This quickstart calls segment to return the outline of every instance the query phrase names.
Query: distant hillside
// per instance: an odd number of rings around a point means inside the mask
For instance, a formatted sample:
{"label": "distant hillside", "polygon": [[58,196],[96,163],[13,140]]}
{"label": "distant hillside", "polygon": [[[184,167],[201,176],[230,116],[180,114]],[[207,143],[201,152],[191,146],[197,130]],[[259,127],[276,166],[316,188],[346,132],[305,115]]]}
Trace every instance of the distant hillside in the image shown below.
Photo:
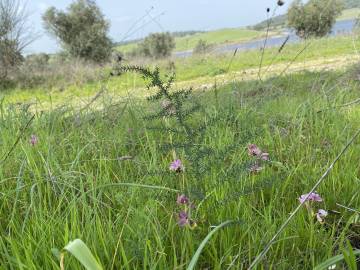
{"label": "distant hillside", "polygon": [[[351,19],[355,18],[360,15],[360,0],[345,0],[344,3],[344,9],[343,13],[339,18],[340,20]],[[287,15],[285,14],[283,15],[279,15],[272,18],[271,24],[271,28],[281,28],[285,26],[286,25]],[[266,29],[268,24],[269,20],[265,20],[255,25],[248,27],[251,29],[257,30],[261,30]]]}
{"label": "distant hillside", "polygon": [[358,0],[347,0],[343,1],[345,2],[345,8],[348,9],[356,8],[360,8],[360,1]]}
{"label": "distant hillside", "polygon": [[[204,33],[206,31],[199,31],[192,30],[188,31],[180,31],[172,32],[171,35],[176,38],[178,38],[182,37],[195,35],[200,33]],[[140,38],[142,39],[136,39],[128,40],[120,42],[116,42],[115,45],[116,46],[122,46],[131,45],[128,47],[132,47],[131,43],[132,44],[136,44],[144,40],[144,39]]]}
{"label": "distant hillside", "polygon": [[[271,24],[271,28],[281,28],[285,26],[286,24],[287,19],[287,15],[286,14],[282,15],[279,15],[272,18],[273,19],[265,20],[253,26],[250,26],[251,29],[256,30],[262,30],[268,27],[268,23],[270,22]],[[271,20],[271,23],[270,21]]]}
{"label": "distant hillside", "polygon": [[[192,50],[197,44],[201,40],[205,41],[208,44],[225,44],[243,42],[263,37],[265,33],[253,30],[241,28],[228,28],[226,29],[221,29],[212,31],[208,31],[204,32],[198,31],[182,32],[172,33],[175,38],[176,46],[175,51],[181,51]],[[139,40],[135,42],[127,42],[127,44],[120,44],[117,47],[118,50],[124,53],[130,52],[137,47]],[[269,33],[272,35],[275,33]]]}

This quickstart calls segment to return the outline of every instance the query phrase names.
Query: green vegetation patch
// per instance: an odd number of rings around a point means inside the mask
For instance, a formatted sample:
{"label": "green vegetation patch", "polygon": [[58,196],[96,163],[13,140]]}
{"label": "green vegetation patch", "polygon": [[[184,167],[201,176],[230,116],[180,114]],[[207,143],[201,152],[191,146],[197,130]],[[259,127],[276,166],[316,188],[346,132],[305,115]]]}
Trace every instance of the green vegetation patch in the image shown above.
{"label": "green vegetation patch", "polygon": [[[358,128],[360,112],[358,105],[342,106],[358,98],[359,83],[348,72],[305,73],[273,78],[262,82],[256,81],[233,83],[204,93],[196,92],[185,103],[198,104],[203,108],[183,119],[194,129],[203,130],[192,137],[197,150],[187,156],[183,147],[189,147],[181,125],[172,117],[144,118],[164,108],[161,102],[153,104],[137,99],[103,100],[103,110],[97,110],[91,106],[79,111],[66,106],[57,109],[39,112],[27,128],[22,130],[33,114],[30,108],[22,106],[1,107],[1,157],[7,157],[0,168],[1,185],[0,229],[3,235],[0,239],[0,265],[10,269],[55,269],[60,263],[58,250],[80,237],[104,269],[182,269],[187,267],[204,239],[214,227],[228,220],[237,220],[236,224],[217,230],[201,249],[196,258],[198,268],[227,269],[231,264],[234,269],[246,269],[278,229],[280,225],[299,204],[298,198],[308,191]],[[349,240],[353,248],[359,248],[358,214],[338,206],[338,204],[356,209],[360,202],[357,187],[360,144],[354,142],[317,191],[323,202],[314,201],[302,208],[275,243],[261,265],[283,269],[297,268],[310,269],[343,251],[345,240]],[[84,269],[73,257],[65,255],[64,269]],[[315,215],[319,208],[326,210],[329,214],[319,222]],[[250,144],[255,144],[265,158],[261,162],[257,159],[258,151]],[[174,164],[173,148],[182,163]],[[191,212],[190,217],[183,214],[184,209]],[[22,135],[14,148],[18,133]],[[345,267],[342,262],[337,262],[340,269]]]}

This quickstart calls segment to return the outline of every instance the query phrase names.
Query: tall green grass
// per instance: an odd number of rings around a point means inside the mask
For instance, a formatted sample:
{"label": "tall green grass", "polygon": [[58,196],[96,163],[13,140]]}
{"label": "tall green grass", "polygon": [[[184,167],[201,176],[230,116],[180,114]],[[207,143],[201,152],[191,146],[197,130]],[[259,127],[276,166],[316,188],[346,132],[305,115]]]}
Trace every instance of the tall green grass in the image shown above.
{"label": "tall green grass", "polygon": [[[216,91],[197,92],[193,98],[201,102],[207,115],[219,116],[217,122],[209,123],[204,144],[217,150],[223,157],[202,177],[187,179],[188,183],[206,192],[197,196],[195,190],[192,196],[195,207],[193,218],[198,226],[192,230],[178,227],[176,217],[179,209],[176,205],[178,177],[167,173],[172,157],[163,153],[161,146],[169,140],[168,134],[147,128],[149,123],[142,118],[155,108],[140,99],[102,100],[102,109],[90,106],[81,111],[68,105],[47,111],[20,105],[2,105],[0,117],[1,143],[0,154],[5,155],[13,145],[19,130],[24,127],[34,112],[36,117],[10,156],[0,167],[0,269],[59,269],[59,259],[50,252],[54,248],[61,249],[74,239],[81,239],[105,269],[186,269],[197,253],[196,269],[246,269],[298,203],[297,198],[311,187],[359,126],[360,110],[358,106],[334,107],[358,98],[360,84],[349,76],[350,72],[327,72],[315,73],[305,72],[271,79],[263,82],[255,81],[229,84]],[[358,214],[337,206],[337,202],[358,211],[360,200],[357,187],[359,183],[359,141],[344,156],[318,191],[325,201],[318,206],[330,212],[324,225],[319,224],[305,209],[299,213],[270,250],[259,269],[310,269],[338,254],[348,239],[354,248],[359,248]],[[246,148],[249,143],[255,143],[270,154],[272,163],[258,174],[249,174],[236,168],[249,159]],[[218,230],[205,245],[200,245],[213,227],[227,220],[241,220],[240,224]],[[81,264],[73,257],[65,255],[64,269],[83,269]],[[29,142],[30,134],[36,134],[40,141],[33,147]],[[225,146],[236,142],[238,147],[224,152]],[[198,115],[191,120],[195,123],[205,120]],[[229,179],[218,177],[225,172],[229,173]],[[186,167],[195,166],[184,159]]]}

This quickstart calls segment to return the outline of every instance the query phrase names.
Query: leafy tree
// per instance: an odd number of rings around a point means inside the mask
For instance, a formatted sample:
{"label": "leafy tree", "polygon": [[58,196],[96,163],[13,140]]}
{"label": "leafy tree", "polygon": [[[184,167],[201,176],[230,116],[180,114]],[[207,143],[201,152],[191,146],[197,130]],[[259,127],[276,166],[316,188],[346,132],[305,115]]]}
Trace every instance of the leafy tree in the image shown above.
{"label": "leafy tree", "polygon": [[17,66],[23,61],[22,52],[27,46],[35,40],[35,37],[32,33],[28,23],[28,16],[21,0],[0,0],[0,80],[3,80],[7,78],[10,70]]}
{"label": "leafy tree", "polygon": [[164,33],[157,33],[151,34],[147,37],[145,39],[142,43],[139,44],[139,48],[138,49],[140,54],[147,57],[150,57],[158,59],[158,58],[162,58],[170,56],[176,44],[175,43],[174,37],[168,32]]}
{"label": "leafy tree", "polygon": [[99,62],[104,62],[108,60],[112,49],[112,42],[108,36],[109,27],[109,23],[104,17],[100,9],[93,0],[78,0],[69,6],[65,12],[52,7],[47,10],[43,16],[43,21],[48,32],[60,40],[62,46],[71,56]]}
{"label": "leafy tree", "polygon": [[343,4],[341,0],[310,0],[305,4],[300,0],[295,0],[288,10],[288,25],[295,29],[297,35],[302,38],[315,37],[321,37],[327,35],[331,30],[333,25],[336,21],[336,17],[340,14],[343,8]]}

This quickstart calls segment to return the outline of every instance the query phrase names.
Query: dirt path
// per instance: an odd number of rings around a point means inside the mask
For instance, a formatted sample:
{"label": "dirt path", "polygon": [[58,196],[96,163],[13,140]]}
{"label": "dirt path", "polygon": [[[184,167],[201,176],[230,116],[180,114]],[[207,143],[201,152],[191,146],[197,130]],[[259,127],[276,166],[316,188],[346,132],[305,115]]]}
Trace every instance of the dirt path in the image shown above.
{"label": "dirt path", "polygon": [[[353,54],[351,55],[346,55],[329,58],[321,58],[314,60],[309,60],[301,62],[275,64],[271,66],[263,66],[261,74],[261,78],[266,79],[271,77],[305,71],[319,71],[342,70],[356,63],[360,62],[360,55]],[[27,104],[32,103],[33,105],[31,109],[35,111],[45,110],[66,104],[76,108],[84,108],[90,104],[92,108],[101,108],[102,101],[105,99],[115,102],[132,98],[143,98],[150,93],[143,88],[129,88],[127,92],[118,95],[110,89],[111,94],[105,92],[100,95],[98,94],[88,97],[81,97],[69,96],[60,102],[52,101],[52,103],[46,102],[39,103],[35,101],[33,102],[26,102]],[[176,82],[174,86],[176,88],[188,88],[192,87],[195,91],[206,91],[212,89],[214,85],[221,86],[229,83],[236,82],[255,80],[259,79],[258,72],[258,68],[251,68],[214,76],[206,76],[186,81]]]}
{"label": "dirt path", "polygon": [[[320,71],[343,70],[356,63],[360,62],[360,55],[353,55],[347,55],[329,58],[324,58],[302,62],[288,63],[277,64],[270,66],[263,66],[261,73],[261,78],[264,79],[275,76],[282,75],[304,71]],[[258,73],[260,69],[256,68],[252,68],[215,76],[213,77],[200,77],[196,79],[188,81],[179,82],[175,83],[177,87],[192,87],[195,89],[204,90],[211,89],[216,84],[217,86],[235,82],[255,80],[259,79]]]}

